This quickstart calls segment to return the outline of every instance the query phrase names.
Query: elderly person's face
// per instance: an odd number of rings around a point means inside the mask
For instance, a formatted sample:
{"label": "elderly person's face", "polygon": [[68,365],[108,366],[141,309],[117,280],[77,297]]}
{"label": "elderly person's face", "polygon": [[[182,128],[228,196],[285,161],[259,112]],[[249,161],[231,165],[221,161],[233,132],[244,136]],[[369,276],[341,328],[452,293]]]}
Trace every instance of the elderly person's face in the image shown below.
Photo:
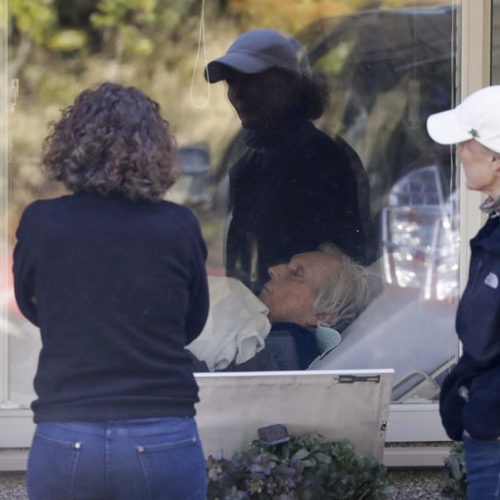
{"label": "elderly person's face", "polygon": [[273,68],[260,73],[252,74],[245,74],[229,69],[226,79],[228,86],[228,98],[238,115],[244,128],[251,128],[258,129],[278,125],[286,116],[288,110],[297,98],[298,82],[295,76],[284,71]]}
{"label": "elderly person's face", "polygon": [[493,152],[472,138],[471,140],[457,144],[457,154],[460,159],[466,178],[466,185],[468,189],[480,191],[485,193],[495,198],[500,194],[500,155]]}
{"label": "elderly person's face", "polygon": [[309,328],[315,327],[319,318],[315,315],[313,304],[323,279],[329,274],[336,271],[340,265],[339,261],[333,256],[323,252],[308,252],[295,255],[288,263],[269,267],[270,281],[267,282],[260,293],[259,298],[269,309],[269,320],[273,322],[282,321],[293,322]]}

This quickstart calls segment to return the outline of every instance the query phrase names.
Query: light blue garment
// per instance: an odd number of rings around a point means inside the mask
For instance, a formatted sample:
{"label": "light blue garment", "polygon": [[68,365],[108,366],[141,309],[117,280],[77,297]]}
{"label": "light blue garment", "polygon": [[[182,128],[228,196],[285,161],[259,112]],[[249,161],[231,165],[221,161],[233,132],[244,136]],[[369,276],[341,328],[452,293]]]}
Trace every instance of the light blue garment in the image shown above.
{"label": "light blue garment", "polygon": [[317,325],[315,333],[316,341],[319,350],[323,355],[330,351],[339,345],[341,341],[341,337],[340,333],[336,330],[324,324],[319,322]]}
{"label": "light blue garment", "polygon": [[323,358],[327,356],[332,351],[341,343],[341,336],[339,332],[333,328],[320,322],[318,322],[315,332],[316,344],[321,354],[311,362],[307,369],[322,369],[317,367]]}

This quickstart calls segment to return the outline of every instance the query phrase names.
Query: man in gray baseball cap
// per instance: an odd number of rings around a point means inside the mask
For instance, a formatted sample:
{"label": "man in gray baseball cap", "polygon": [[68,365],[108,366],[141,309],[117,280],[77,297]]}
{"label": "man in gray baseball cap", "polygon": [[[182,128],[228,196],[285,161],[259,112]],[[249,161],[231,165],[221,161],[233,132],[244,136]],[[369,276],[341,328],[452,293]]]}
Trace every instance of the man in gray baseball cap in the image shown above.
{"label": "man in gray baseball cap", "polygon": [[210,62],[205,69],[205,78],[211,83],[226,81],[228,100],[236,111],[244,129],[243,140],[249,148],[229,171],[230,207],[232,214],[226,241],[226,274],[240,280],[257,294],[267,279],[267,268],[288,261],[294,254],[310,251],[327,242],[333,243],[349,256],[362,264],[366,263],[367,231],[369,220],[368,180],[357,154],[339,137],[331,138],[316,128],[311,121],[322,115],[327,102],[326,81],[312,72],[304,46],[294,37],[274,29],[255,29],[242,34],[229,47],[224,55]]}
{"label": "man in gray baseball cap", "polygon": [[215,83],[226,78],[231,69],[247,74],[253,74],[262,72],[272,68],[277,68],[305,78],[311,78],[312,74],[308,59],[302,44],[295,38],[275,30],[267,29],[255,29],[242,34],[231,44],[225,55],[214,60],[207,65],[205,76],[210,83]]}

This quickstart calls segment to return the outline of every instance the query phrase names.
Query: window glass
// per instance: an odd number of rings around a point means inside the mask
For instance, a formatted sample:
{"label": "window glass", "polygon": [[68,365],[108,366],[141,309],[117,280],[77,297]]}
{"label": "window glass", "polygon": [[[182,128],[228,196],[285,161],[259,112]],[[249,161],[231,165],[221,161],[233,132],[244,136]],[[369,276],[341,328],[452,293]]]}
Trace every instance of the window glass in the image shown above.
{"label": "window glass", "polygon": [[[36,328],[21,317],[15,305],[10,274],[14,232],[24,207],[34,199],[63,195],[63,188],[46,180],[40,167],[41,149],[48,122],[55,119],[83,88],[109,79],[141,88],[160,104],[177,137],[182,176],[167,197],[192,208],[200,220],[208,249],[207,267],[212,280],[213,302],[222,308],[211,318],[218,332],[228,332],[217,349],[212,342],[203,355],[215,366],[226,366],[219,349],[230,349],[229,369],[240,370],[243,362],[264,347],[270,357],[283,356],[283,364],[310,348],[310,338],[302,345],[304,325],[318,346],[311,353],[312,369],[395,368],[394,400],[436,400],[441,379],[454,361],[458,349],[453,326],[458,290],[458,199],[452,150],[432,144],[424,128],[428,114],[450,107],[458,84],[456,62],[457,2],[381,1],[378,8],[364,7],[372,2],[231,0],[210,2],[153,0],[137,1],[87,0],[81,3],[52,0],[9,1],[10,171],[10,182],[1,184],[8,209],[3,275],[5,319],[8,325],[8,395],[11,404],[26,407],[33,398],[32,383],[40,342]],[[236,239],[249,261],[243,266],[233,262],[230,280],[224,280],[232,254],[229,235],[231,230],[230,170],[252,145],[227,97],[228,83],[207,84],[203,71],[207,62],[223,55],[235,38],[247,30],[269,26],[294,35],[305,48],[313,72],[323,75],[329,91],[328,105],[313,124],[359,158],[362,174],[356,174],[360,221],[351,223],[347,208],[340,219],[330,219],[317,207],[328,207],[347,175],[317,176],[312,184],[304,173],[278,181],[261,173],[262,185],[246,203],[266,225],[278,204],[291,223],[309,217],[291,237],[286,224],[277,219],[267,239],[276,241],[269,249],[241,236]],[[332,239],[367,268],[369,297],[361,313],[334,324],[340,335],[330,328],[333,312],[327,308],[311,323],[307,306],[318,292],[312,284],[313,298],[302,289],[290,304],[291,289],[275,292],[281,272],[295,287],[311,269],[324,271],[303,254]],[[294,149],[299,141],[284,141],[283,165],[297,164],[304,153]],[[258,214],[260,196],[269,189],[272,210]],[[306,188],[308,193],[312,216],[296,200]],[[328,160],[329,145],[324,156],[315,149],[312,168]],[[315,235],[330,224],[338,224],[331,238]],[[366,235],[360,256],[355,241],[361,231]],[[288,183],[295,194],[284,202],[282,193]],[[289,256],[275,251],[282,239]],[[259,143],[259,154],[277,154]],[[349,199],[341,186],[342,203],[348,207]],[[275,106],[283,94],[278,93],[268,101]],[[272,290],[276,300],[262,298]],[[266,360],[257,366],[266,369]]]}

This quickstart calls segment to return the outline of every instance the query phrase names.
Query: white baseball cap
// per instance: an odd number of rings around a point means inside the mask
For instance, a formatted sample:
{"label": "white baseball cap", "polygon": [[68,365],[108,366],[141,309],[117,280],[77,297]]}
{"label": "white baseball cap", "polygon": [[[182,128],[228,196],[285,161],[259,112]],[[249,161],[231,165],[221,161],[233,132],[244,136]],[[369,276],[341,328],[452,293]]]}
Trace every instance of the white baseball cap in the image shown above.
{"label": "white baseball cap", "polygon": [[437,143],[447,145],[455,144],[469,140],[474,139],[486,147],[496,152],[500,152],[500,85],[484,87],[469,96],[453,109],[430,115],[427,120],[427,130],[431,138]]}
{"label": "white baseball cap", "polygon": [[230,46],[225,55],[209,63],[205,70],[205,77],[211,84],[226,79],[228,68],[247,74],[259,73],[272,68],[278,68],[302,76],[311,77],[311,70],[305,50],[301,43],[295,38],[273,29],[254,29],[239,36]]}

